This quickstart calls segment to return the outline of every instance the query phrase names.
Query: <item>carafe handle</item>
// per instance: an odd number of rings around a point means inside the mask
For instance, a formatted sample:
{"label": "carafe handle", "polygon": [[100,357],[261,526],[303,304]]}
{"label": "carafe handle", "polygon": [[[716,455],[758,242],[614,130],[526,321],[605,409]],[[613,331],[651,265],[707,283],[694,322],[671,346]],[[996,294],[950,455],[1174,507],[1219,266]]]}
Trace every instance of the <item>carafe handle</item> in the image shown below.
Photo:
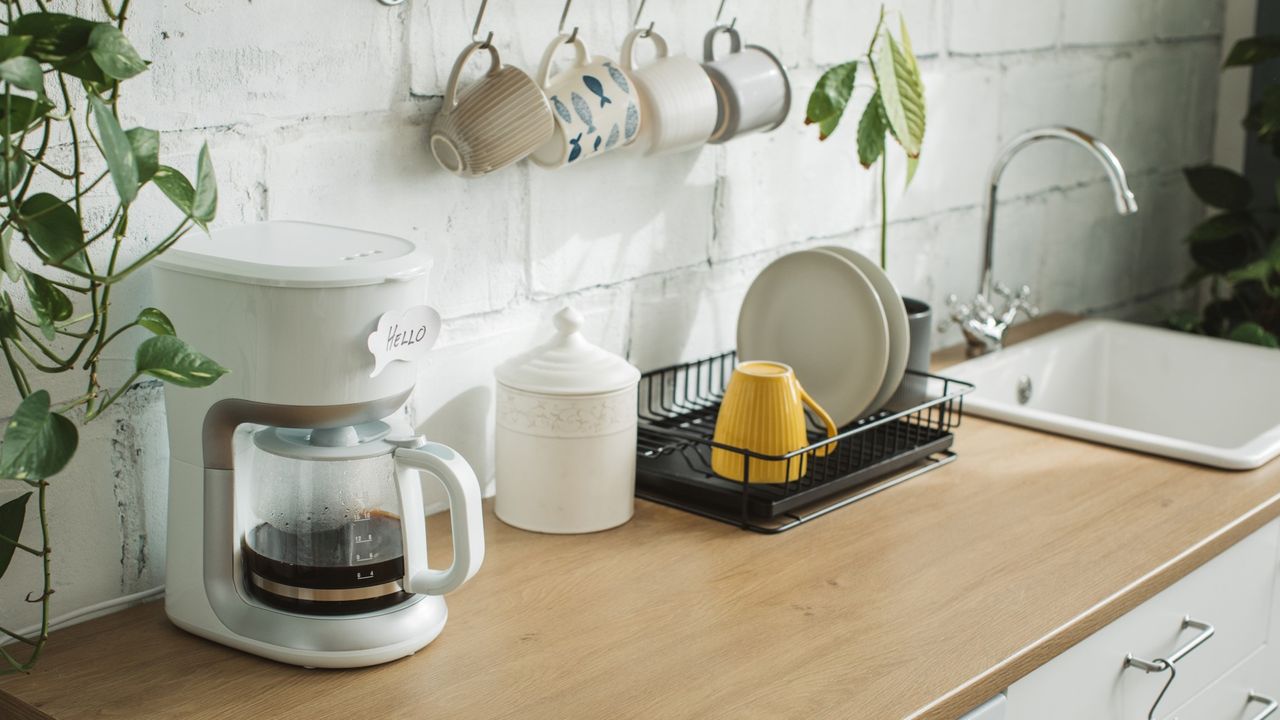
{"label": "carafe handle", "polygon": [[[485,549],[481,508],[481,491],[473,469],[456,451],[443,444],[424,442],[416,447],[400,447],[393,453],[397,464],[396,481],[401,504],[405,567],[404,585],[406,592],[417,594],[442,595],[458,588],[476,573],[483,561]],[[451,516],[453,548],[453,564],[445,570],[430,569],[427,562],[425,509],[418,474],[407,470],[425,471],[439,478],[448,492]]]}

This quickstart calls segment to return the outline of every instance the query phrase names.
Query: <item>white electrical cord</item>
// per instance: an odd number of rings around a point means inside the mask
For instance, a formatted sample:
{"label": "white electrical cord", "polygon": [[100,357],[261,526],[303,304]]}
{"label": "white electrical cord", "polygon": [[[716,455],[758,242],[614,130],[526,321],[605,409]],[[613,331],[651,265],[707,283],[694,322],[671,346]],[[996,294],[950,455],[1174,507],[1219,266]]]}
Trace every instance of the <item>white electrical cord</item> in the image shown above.
{"label": "white electrical cord", "polygon": [[[114,598],[75,610],[51,619],[49,625],[50,631],[70,626],[105,615],[127,606],[138,604],[151,600],[162,595],[164,591],[164,585],[121,597]],[[38,634],[41,626],[35,625],[17,633],[26,637],[32,637]],[[8,645],[17,641],[9,637],[5,637],[0,640],[0,646]]]}

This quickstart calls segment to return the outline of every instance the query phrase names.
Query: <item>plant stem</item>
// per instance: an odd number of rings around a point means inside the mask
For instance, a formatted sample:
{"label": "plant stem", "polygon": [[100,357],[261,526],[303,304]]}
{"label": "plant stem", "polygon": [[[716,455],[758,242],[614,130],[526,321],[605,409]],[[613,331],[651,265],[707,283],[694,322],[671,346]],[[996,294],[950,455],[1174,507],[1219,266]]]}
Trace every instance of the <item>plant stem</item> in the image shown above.
{"label": "plant stem", "polygon": [[888,223],[887,214],[887,157],[882,156],[880,163],[880,189],[881,211],[880,254],[880,264],[882,269],[887,271],[887,227]]}
{"label": "plant stem", "polygon": [[32,646],[36,645],[36,642],[17,633],[10,631],[6,628],[0,627],[0,634],[3,634],[19,642]]}
{"label": "plant stem", "polygon": [[86,422],[98,417],[102,412],[128,391],[141,374],[139,371],[135,371],[120,387],[114,394],[109,392],[102,402],[96,406],[86,411]]}
{"label": "plant stem", "polygon": [[31,393],[25,374],[14,358],[10,349],[8,340],[0,340],[0,349],[5,357],[17,390],[20,396],[24,398]]}
{"label": "plant stem", "polygon": [[25,664],[26,669],[33,667],[38,660],[48,638],[50,614],[49,609],[49,600],[54,591],[51,580],[51,549],[49,543],[49,530],[46,498],[48,485],[47,481],[41,480],[38,489],[38,514],[40,525],[43,550],[42,564],[43,574],[43,590],[40,597],[41,609],[41,622],[40,633],[31,654]]}
{"label": "plant stem", "polygon": [[16,548],[25,551],[32,555],[37,556],[43,555],[40,551],[17,541],[4,535],[0,535],[0,543],[5,543],[11,545]]}

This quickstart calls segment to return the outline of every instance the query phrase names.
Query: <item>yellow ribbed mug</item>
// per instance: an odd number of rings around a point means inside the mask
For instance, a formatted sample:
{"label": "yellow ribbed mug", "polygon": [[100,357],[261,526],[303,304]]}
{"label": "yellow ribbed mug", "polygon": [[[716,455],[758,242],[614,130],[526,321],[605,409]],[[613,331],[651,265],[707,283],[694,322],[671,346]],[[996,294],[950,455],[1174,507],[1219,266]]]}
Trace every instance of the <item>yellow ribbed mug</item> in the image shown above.
{"label": "yellow ribbed mug", "polygon": [[[830,416],[804,391],[790,366],[769,361],[752,361],[739,364],[730,379],[717,418],[714,437],[716,443],[771,456],[782,456],[811,445],[807,435],[804,409],[806,405],[824,422],[829,438],[839,431]],[[766,460],[750,457],[748,481],[752,483],[782,483],[799,479],[807,470],[808,453],[785,460]],[[714,447],[710,457],[713,471],[722,477],[740,482],[744,480],[744,454]],[[829,445],[814,452],[819,456],[825,455],[835,445]]]}

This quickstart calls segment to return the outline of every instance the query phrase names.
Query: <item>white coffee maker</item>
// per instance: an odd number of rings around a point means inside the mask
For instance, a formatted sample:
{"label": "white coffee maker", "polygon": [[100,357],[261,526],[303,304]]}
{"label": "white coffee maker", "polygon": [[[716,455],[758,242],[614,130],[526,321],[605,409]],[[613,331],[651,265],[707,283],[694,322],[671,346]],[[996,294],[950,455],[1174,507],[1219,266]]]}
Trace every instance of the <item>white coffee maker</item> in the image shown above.
{"label": "white coffee maker", "polygon": [[[439,317],[424,306],[430,258],[417,243],[396,237],[310,223],[268,222],[189,236],[152,264],[158,300],[183,339],[231,371],[206,389],[165,388],[171,461],[168,515],[166,613],[176,625],[197,635],[275,660],[311,667],[358,667],[389,661],[418,651],[441,633],[448,614],[442,595],[458,587],[479,569],[484,551],[479,485],[469,464],[453,450],[415,435],[398,412],[409,398],[418,374],[413,360],[434,341]],[[428,569],[421,470],[443,482],[449,494],[454,560],[447,570]]]}

